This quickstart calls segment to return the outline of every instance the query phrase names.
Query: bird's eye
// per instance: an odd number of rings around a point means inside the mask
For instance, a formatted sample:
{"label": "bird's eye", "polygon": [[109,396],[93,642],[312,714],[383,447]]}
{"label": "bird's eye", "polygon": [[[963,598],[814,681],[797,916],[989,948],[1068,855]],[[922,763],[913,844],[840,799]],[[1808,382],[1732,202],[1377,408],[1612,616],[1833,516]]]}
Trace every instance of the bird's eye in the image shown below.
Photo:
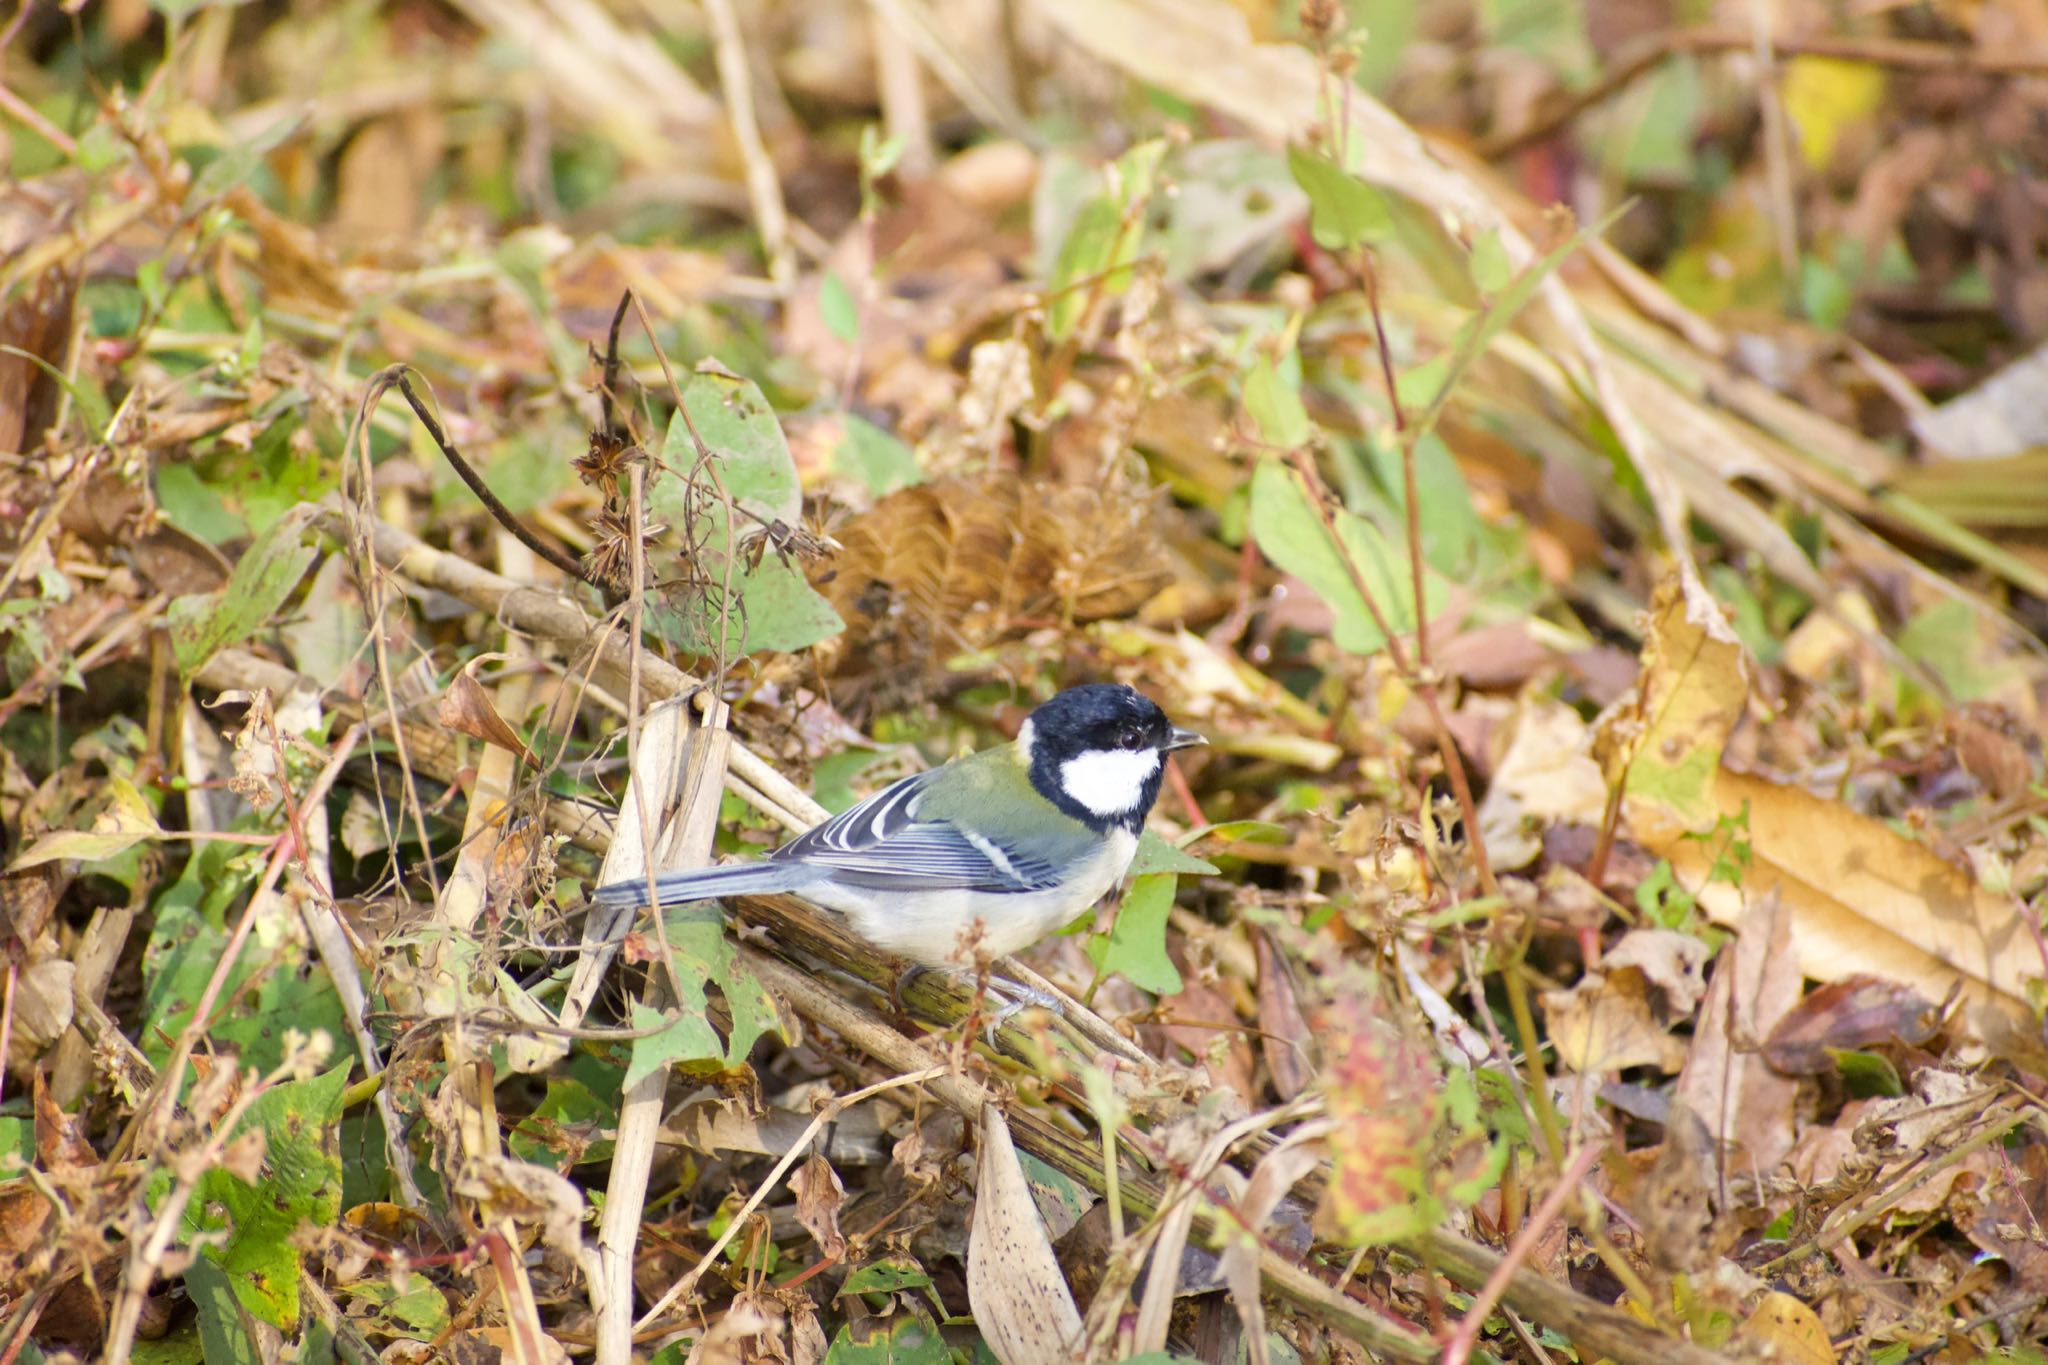
{"label": "bird's eye", "polygon": [[1120,732],[1118,742],[1120,747],[1126,749],[1137,749],[1143,745],[1143,735],[1138,729],[1128,728]]}

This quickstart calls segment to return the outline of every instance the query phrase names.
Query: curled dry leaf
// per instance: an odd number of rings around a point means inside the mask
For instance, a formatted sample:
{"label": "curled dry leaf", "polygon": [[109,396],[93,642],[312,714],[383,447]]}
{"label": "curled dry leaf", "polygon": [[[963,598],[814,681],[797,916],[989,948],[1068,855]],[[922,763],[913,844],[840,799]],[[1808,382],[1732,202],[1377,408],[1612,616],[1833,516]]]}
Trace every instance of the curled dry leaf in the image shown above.
{"label": "curled dry leaf", "polygon": [[1668,1273],[1693,1273],[1702,1267],[1709,1253],[1707,1236],[1711,1223],[1708,1193],[1713,1187],[1714,1145],[1705,1123],[1681,1102],[1673,1103],[1665,1124],[1665,1137],[1656,1160],[1637,1189],[1633,1207],[1641,1228],[1644,1247],[1654,1264]]}
{"label": "curled dry leaf", "polygon": [[1543,850],[1543,831],[1559,823],[1598,826],[1606,800],[1607,783],[1589,751],[1587,726],[1570,707],[1552,700],[1532,700],[1521,707],[1514,721],[1514,731],[1479,809],[1479,824],[1494,868],[1505,872],[1525,866]]}
{"label": "curled dry leaf", "polygon": [[1895,1041],[1918,1045],[1932,1036],[1939,1024],[1939,1010],[1909,987],[1867,976],[1856,976],[1817,988],[1786,1013],[1765,1039],[1764,1054],[1772,1066],[1787,1075],[1818,1074],[1834,1068],[1833,1052]]}
{"label": "curled dry leaf", "polygon": [[1082,1334],[1082,1322],[1036,1208],[1004,1116],[995,1104],[984,1105],[981,1118],[976,1195],[969,1237],[967,1272],[969,1299],[979,1330],[1003,1365],[1062,1365],[1073,1358]]}
{"label": "curled dry leaf", "polygon": [[436,718],[446,727],[512,753],[530,767],[544,767],[519,736],[497,711],[489,696],[474,675],[474,670],[485,662],[506,657],[501,654],[485,654],[473,659],[459,671],[439,700]]}
{"label": "curled dry leaf", "polygon": [[796,1216],[799,1222],[812,1236],[822,1253],[829,1258],[837,1258],[845,1252],[846,1240],[839,1227],[839,1212],[845,1201],[845,1189],[831,1165],[823,1156],[814,1154],[805,1162],[791,1182],[796,1201]]}
{"label": "curled dry leaf", "polygon": [[1791,952],[1789,914],[1781,896],[1752,898],[1737,926],[1737,937],[1720,953],[1673,1098],[1702,1119],[1728,1154],[1727,1169],[1771,1170],[1791,1148],[1794,1140],[1793,1105],[1799,1085],[1766,1063],[1756,1045],[1799,999],[1801,979]]}
{"label": "curled dry leaf", "polygon": [[1560,1064],[1580,1074],[1610,1072],[1646,1064],[1670,1073],[1679,1070],[1687,1050],[1657,1018],[1659,1006],[1653,999],[1653,987],[1641,969],[1630,967],[1611,973],[1589,972],[1570,990],[1544,992],[1539,998]]}
{"label": "curled dry leaf", "polygon": [[[2025,978],[2042,973],[2042,954],[2011,899],[1986,891],[1969,872],[1840,802],[1723,767],[1722,750],[1747,694],[1742,649],[1684,610],[1676,590],[1663,589],[1652,609],[1642,675],[1634,696],[1603,716],[1597,746],[1611,779],[1627,781],[1626,815],[1633,838],[1670,862],[1681,884],[1701,888],[1700,903],[1716,921],[1736,922],[1748,897],[1778,892],[1790,910],[1792,952],[1803,974],[1825,982],[1863,974],[1904,983],[1930,999],[1944,999],[1961,982],[1960,1021],[1967,1030],[2018,1056],[2042,1053],[2026,1002]],[[1712,875],[1725,841],[1691,838],[1719,824],[1749,845],[1750,864],[1739,889]]]}

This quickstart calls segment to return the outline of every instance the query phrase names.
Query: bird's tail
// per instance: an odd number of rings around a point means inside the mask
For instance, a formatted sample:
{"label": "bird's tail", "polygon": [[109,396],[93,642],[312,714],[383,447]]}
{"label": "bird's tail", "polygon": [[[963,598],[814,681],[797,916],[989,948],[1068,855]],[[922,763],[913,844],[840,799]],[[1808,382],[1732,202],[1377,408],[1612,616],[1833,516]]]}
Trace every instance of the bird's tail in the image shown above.
{"label": "bird's tail", "polygon": [[[709,898],[750,894],[773,894],[798,890],[829,875],[828,869],[791,862],[757,861],[714,867],[665,872],[653,878],[659,905],[668,906]],[[647,905],[647,882],[644,878],[601,885],[592,892],[593,903],[606,906]]]}

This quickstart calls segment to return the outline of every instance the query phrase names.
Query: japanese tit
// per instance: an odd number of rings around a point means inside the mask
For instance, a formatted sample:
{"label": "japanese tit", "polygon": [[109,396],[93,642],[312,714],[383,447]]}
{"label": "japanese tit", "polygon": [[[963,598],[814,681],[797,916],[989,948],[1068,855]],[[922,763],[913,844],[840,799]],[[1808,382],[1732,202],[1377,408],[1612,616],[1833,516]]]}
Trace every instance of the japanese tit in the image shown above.
{"label": "japanese tit", "polygon": [[[654,885],[662,906],[727,895],[793,893],[844,915],[862,939],[923,965],[956,968],[971,965],[972,953],[995,957],[1017,952],[1071,921],[1123,879],[1161,785],[1165,754],[1206,741],[1201,735],[1172,725],[1157,704],[1126,685],[1086,685],[1063,690],[1034,711],[1013,743],[989,748],[894,783],[755,862],[659,874]],[[646,881],[605,884],[592,894],[600,905],[645,904]]]}

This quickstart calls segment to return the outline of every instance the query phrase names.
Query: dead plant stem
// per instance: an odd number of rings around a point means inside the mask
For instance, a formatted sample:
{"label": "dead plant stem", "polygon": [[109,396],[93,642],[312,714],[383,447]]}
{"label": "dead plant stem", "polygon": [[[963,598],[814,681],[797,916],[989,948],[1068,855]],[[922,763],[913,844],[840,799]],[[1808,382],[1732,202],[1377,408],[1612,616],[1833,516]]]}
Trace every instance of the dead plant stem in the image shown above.
{"label": "dead plant stem", "polygon": [[1333,496],[1306,448],[1295,448],[1289,456],[1306,484],[1306,491],[1332,547],[1384,639],[1388,655],[1407,684],[1423,702],[1431,720],[1444,770],[1458,804],[1483,894],[1499,894],[1480,832],[1476,801],[1441,704],[1434,677],[1416,667],[1340,535],[1330,504]]}

